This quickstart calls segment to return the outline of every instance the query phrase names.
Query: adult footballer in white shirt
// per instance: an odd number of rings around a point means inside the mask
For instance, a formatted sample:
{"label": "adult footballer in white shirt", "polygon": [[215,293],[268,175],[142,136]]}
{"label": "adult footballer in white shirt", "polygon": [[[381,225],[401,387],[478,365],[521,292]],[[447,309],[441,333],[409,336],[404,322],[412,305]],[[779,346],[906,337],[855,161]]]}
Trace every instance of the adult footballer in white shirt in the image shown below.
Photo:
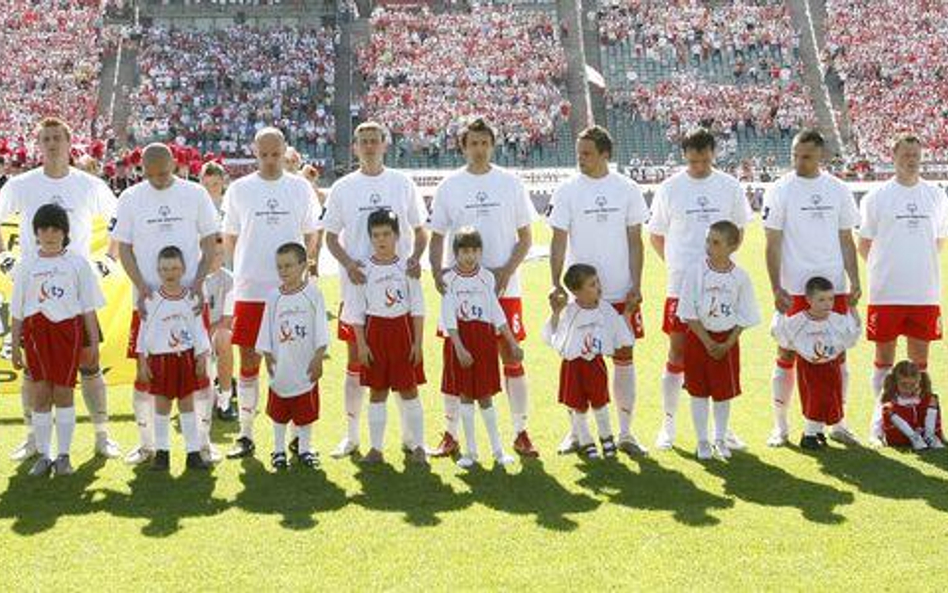
{"label": "adult footballer in white shirt", "polygon": [[[548,221],[553,230],[550,256],[552,288],[549,294],[550,304],[559,307],[567,302],[568,295],[562,284],[564,264],[584,263],[595,267],[602,286],[602,299],[613,306],[625,319],[637,339],[644,336],[640,306],[642,300],[641,283],[644,256],[641,230],[649,212],[641,191],[634,181],[609,169],[613,143],[609,131],[599,126],[593,126],[582,131],[577,139],[576,148],[579,172],[557,187],[547,212]],[[638,443],[631,430],[636,396],[636,382],[632,346],[617,349],[613,356],[614,364],[613,387],[619,424],[618,449],[630,455],[642,455],[648,451]],[[570,432],[557,450],[562,454],[577,451],[579,444],[576,435]]]}
{"label": "adult footballer in white shirt", "polygon": [[[674,445],[676,430],[675,420],[684,374],[684,347],[689,326],[677,316],[677,307],[684,279],[689,269],[704,258],[707,232],[710,225],[721,220],[731,221],[743,231],[751,216],[749,204],[737,179],[713,168],[716,145],[714,136],[705,128],[696,128],[683,138],[681,145],[686,167],[661,184],[651,204],[651,213],[647,227],[652,247],[666,265],[667,293],[664,309],[662,330],[669,338],[668,356],[661,382],[664,416],[663,424],[656,439],[655,447],[659,450],[670,450]],[[747,446],[729,429],[726,440],[727,447],[732,450],[742,450]]]}
{"label": "adult footballer in white shirt", "polygon": [[[406,260],[408,274],[417,280],[421,274],[420,260],[427,244],[427,232],[424,227],[427,210],[415,184],[406,174],[384,167],[384,156],[388,147],[388,131],[379,122],[367,121],[357,126],[354,132],[354,150],[359,162],[359,169],[336,181],[327,200],[322,221],[326,247],[339,263],[344,312],[346,295],[354,292],[347,289],[350,284],[362,285],[367,280],[362,268],[372,252],[368,223],[369,214],[380,209],[391,209],[406,228],[401,228],[397,248],[397,255]],[[337,338],[347,343],[347,367],[344,383],[344,401],[347,418],[347,434],[331,454],[336,459],[358,452],[360,441],[359,424],[365,391],[360,382],[360,365],[354,331],[351,326],[343,322],[341,313]],[[399,403],[403,434],[408,436],[405,411],[400,398],[396,398]],[[422,443],[423,435],[416,440]]]}
{"label": "adult footballer in white shirt", "polygon": [[868,340],[875,343],[875,359],[870,381],[875,403],[869,434],[870,444],[877,446],[883,442],[881,395],[885,379],[895,363],[898,337],[905,336],[907,357],[923,370],[927,368],[930,344],[942,337],[940,303],[940,274],[939,251],[948,235],[948,198],[939,187],[921,178],[922,144],[920,138],[912,134],[900,134],[892,145],[895,176],[880,187],[868,193],[860,203],[861,220],[858,245],[859,254],[867,261],[869,290],[866,326]]}
{"label": "adult footballer in white shirt", "polygon": [[[110,223],[116,207],[116,199],[109,187],[101,180],[70,166],[71,142],[71,130],[65,122],[57,118],[43,118],[37,126],[37,141],[43,161],[42,166],[12,178],[0,189],[0,222],[13,214],[19,214],[19,237],[21,257],[29,257],[37,250],[32,224],[35,213],[45,204],[56,203],[68,212],[70,231],[69,250],[91,261],[91,242],[96,218]],[[86,348],[80,362],[81,392],[95,431],[95,452],[110,459],[121,455],[117,444],[109,438],[107,395],[106,386],[98,363],[92,363],[88,356],[90,350]],[[28,438],[13,451],[12,458],[17,461],[27,460],[36,454],[32,425],[31,381],[24,373],[21,380],[21,401]],[[106,258],[95,262],[95,267],[103,278],[109,275],[118,252],[115,242],[110,242]],[[13,268],[14,257],[5,250],[6,244],[0,231],[0,268],[6,273]]]}
{"label": "adult footballer in white shirt", "polygon": [[[793,170],[784,175],[766,192],[763,203],[762,220],[766,236],[766,265],[777,312],[790,316],[807,309],[805,286],[812,277],[819,276],[830,280],[836,291],[834,310],[842,315],[859,302],[861,292],[855,243],[852,232],[859,221],[853,194],[843,182],[821,169],[825,141],[819,130],[803,129],[794,137],[792,145]],[[777,357],[772,379],[772,389],[775,426],[766,444],[775,447],[787,445],[789,437],[789,407],[794,388],[794,353],[778,346]],[[859,441],[843,421],[830,428],[830,438],[848,445],[858,445]],[[845,402],[848,373],[844,362],[841,367],[843,375],[843,397]]]}
{"label": "adult footballer in white shirt", "polygon": [[283,161],[287,149],[284,135],[277,128],[263,128],[255,134],[254,147],[258,170],[231,183],[224,196],[224,217],[223,230],[226,252],[234,258],[234,310],[232,343],[239,347],[240,365],[238,396],[240,433],[228,455],[232,459],[247,457],[254,453],[253,425],[259,400],[259,375],[261,356],[255,349],[266,302],[270,294],[281,285],[275,264],[277,249],[288,242],[309,245],[310,261],[315,261],[313,250],[318,223],[317,202],[310,184],[301,176],[284,172]]}
{"label": "adult footballer in white shirt", "polygon": [[[518,270],[532,246],[532,224],[536,213],[522,183],[517,176],[492,164],[496,136],[492,127],[483,118],[477,118],[465,124],[458,137],[467,165],[446,177],[437,188],[428,225],[431,235],[429,255],[432,272],[438,290],[443,294],[445,287],[442,277],[444,269],[453,265],[453,251],[448,249],[448,261],[444,262],[444,243],[451,244],[455,232],[464,227],[473,227],[480,233],[483,243],[482,264],[494,274],[496,292],[506,316],[508,326],[519,342],[525,338],[521,289]],[[522,362],[516,360],[507,343],[499,336],[501,358],[515,437],[513,448],[520,455],[536,458],[538,454],[527,432],[528,400],[527,382]],[[445,412],[445,434],[432,455],[440,457],[452,455],[458,451],[458,431],[460,398],[443,393]]]}

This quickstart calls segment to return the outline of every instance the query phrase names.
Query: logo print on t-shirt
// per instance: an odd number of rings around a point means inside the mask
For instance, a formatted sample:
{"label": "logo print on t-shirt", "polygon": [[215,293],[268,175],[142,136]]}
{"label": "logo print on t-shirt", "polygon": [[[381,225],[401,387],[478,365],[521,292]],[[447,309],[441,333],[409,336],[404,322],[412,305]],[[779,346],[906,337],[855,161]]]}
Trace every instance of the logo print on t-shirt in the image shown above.
{"label": "logo print on t-shirt", "polygon": [[460,306],[460,319],[465,320],[478,320],[483,317],[484,309],[479,305],[471,305],[468,300],[463,300]]}
{"label": "logo print on t-shirt", "polygon": [[803,206],[802,210],[811,214],[811,218],[816,219],[821,219],[825,218],[825,213],[834,209],[831,205],[823,204],[823,197],[819,194],[814,194],[809,197],[810,206]]}
{"label": "logo print on t-shirt", "polygon": [[920,227],[922,219],[927,218],[924,214],[918,214],[918,205],[914,202],[910,202],[906,204],[906,210],[908,213],[905,217],[907,221],[907,226],[910,231],[917,231]]}
{"label": "logo print on t-shirt", "polygon": [[57,194],[55,194],[50,197],[50,201],[49,203],[57,205],[61,207],[68,212],[72,212],[72,209],[67,207],[65,198]]}
{"label": "logo print on t-shirt", "polygon": [[403,292],[399,289],[394,287],[387,288],[385,293],[386,299],[386,307],[391,308],[400,303],[403,302],[404,298]]}
{"label": "logo print on t-shirt", "polygon": [[594,335],[592,334],[588,334],[583,339],[582,351],[581,353],[583,358],[592,355],[597,355],[601,353],[602,349],[602,340]]}
{"label": "logo print on t-shirt", "polygon": [[381,198],[380,194],[376,193],[372,193],[369,198],[369,202],[374,206],[378,206],[381,202]]}
{"label": "logo print on t-shirt", "polygon": [[54,284],[50,284],[49,281],[45,281],[40,285],[39,296],[39,302],[43,303],[49,300],[57,300],[62,298],[65,294],[65,289]]}
{"label": "logo print on t-shirt", "polygon": [[608,204],[608,200],[605,196],[601,195],[595,198],[595,203],[597,207],[597,222],[602,222],[600,223],[608,222],[608,218],[610,209],[607,208]]}
{"label": "logo print on t-shirt", "polygon": [[278,225],[282,216],[287,216],[290,212],[280,209],[280,203],[278,199],[274,197],[270,197],[266,201],[267,210],[262,214],[265,216],[266,224],[271,225]]}
{"label": "logo print on t-shirt", "polygon": [[159,207],[158,213],[162,219],[166,219],[171,215],[171,210],[169,206],[163,205]]}

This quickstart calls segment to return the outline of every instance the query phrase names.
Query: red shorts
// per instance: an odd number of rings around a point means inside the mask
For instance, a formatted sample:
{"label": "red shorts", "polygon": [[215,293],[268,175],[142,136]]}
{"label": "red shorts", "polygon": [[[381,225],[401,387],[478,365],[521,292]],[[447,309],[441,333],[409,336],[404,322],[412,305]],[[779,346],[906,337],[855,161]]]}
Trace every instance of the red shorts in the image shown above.
{"label": "red shorts", "polygon": [[565,360],[561,363],[558,401],[571,409],[581,412],[586,412],[591,405],[596,410],[609,403],[608,376],[606,364],[601,355],[591,360],[580,358],[570,361]]}
{"label": "red shorts", "polygon": [[684,333],[688,331],[688,325],[677,317],[677,308],[679,300],[677,297],[667,297],[665,301],[663,317],[663,322],[662,329],[664,333],[669,335],[675,333]]}
{"label": "red shorts", "polygon": [[[805,295],[793,295],[790,309],[784,314],[788,317],[801,312],[805,311],[809,309],[809,305],[806,299]],[[834,300],[833,311],[841,315],[846,315],[849,311],[849,294],[836,294]]]}
{"label": "red shorts", "polygon": [[[740,375],[740,352],[739,343],[735,343],[722,359],[716,360],[711,357],[696,334],[689,331],[686,335],[684,350],[684,387],[692,397],[710,397],[715,401],[723,401],[731,399],[741,394]],[[731,332],[709,332],[710,337],[716,342],[725,342]]]}
{"label": "red shorts", "polygon": [[940,340],[942,336],[940,309],[938,305],[870,305],[868,306],[866,326],[868,340],[882,343],[894,341],[900,336],[904,336],[928,342]]}
{"label": "red shorts", "polygon": [[240,347],[253,349],[255,347],[265,308],[265,302],[235,301],[232,330],[232,344]]}
{"label": "red shorts", "polygon": [[838,423],[843,417],[843,404],[841,358],[822,364],[814,364],[807,361],[798,355],[796,359],[797,373],[797,381],[801,399],[803,414],[806,419],[832,425]]}
{"label": "red shorts", "polygon": [[470,368],[463,368],[457,359],[452,339],[444,339],[443,354],[442,393],[476,399],[490,398],[501,391],[501,385],[499,359],[499,346],[495,329],[491,324],[475,321],[458,321],[458,330],[461,341],[475,360]]}
{"label": "red shorts", "polygon": [[500,298],[499,300],[501,307],[504,311],[508,326],[518,342],[524,341],[526,337],[525,328],[523,322],[523,314],[522,299],[519,297],[511,297],[507,298]]}
{"label": "red shorts", "polygon": [[413,338],[413,323],[410,314],[395,318],[367,317],[365,329],[367,343],[373,357],[372,364],[361,368],[361,385],[374,390],[391,390],[399,392],[409,391],[426,382],[422,363],[413,367],[410,361]]}
{"label": "red shorts", "polygon": [[152,355],[148,356],[147,361],[152,378],[148,385],[148,392],[153,395],[165,397],[171,399],[183,399],[208,386],[208,377],[199,378],[197,375],[196,360],[193,349],[184,352]]}
{"label": "red shorts", "polygon": [[[129,359],[137,359],[138,355],[137,350],[137,344],[141,323],[141,319],[137,309],[133,309],[130,324],[129,338],[127,346],[126,357]],[[209,307],[206,303],[202,312],[202,318],[206,330],[210,333],[210,311]]]}
{"label": "red shorts", "polygon": [[[922,397],[919,404],[910,406],[900,405],[895,402],[886,402],[883,407],[883,430],[886,444],[894,446],[907,446],[911,444],[909,440],[892,422],[892,415],[900,417],[919,433],[923,432],[926,414],[929,408],[933,407],[939,409],[938,401],[930,396]],[[936,425],[936,434],[942,438],[940,411]]]}
{"label": "red shorts", "polygon": [[84,334],[82,317],[80,316],[58,322],[52,322],[39,312],[23,320],[22,341],[25,357],[25,365],[31,380],[37,382],[48,382],[61,387],[74,388],[80,360]]}
{"label": "red shorts", "polygon": [[313,389],[306,393],[292,397],[282,397],[276,394],[273,390],[269,390],[266,414],[277,424],[286,424],[292,421],[297,427],[306,426],[319,419],[319,392],[318,385],[314,385]]}
{"label": "red shorts", "polygon": [[636,308],[628,317],[625,313],[625,302],[618,302],[616,303],[611,303],[612,306],[617,313],[625,319],[636,339],[640,339],[644,338],[644,325],[640,308]]}

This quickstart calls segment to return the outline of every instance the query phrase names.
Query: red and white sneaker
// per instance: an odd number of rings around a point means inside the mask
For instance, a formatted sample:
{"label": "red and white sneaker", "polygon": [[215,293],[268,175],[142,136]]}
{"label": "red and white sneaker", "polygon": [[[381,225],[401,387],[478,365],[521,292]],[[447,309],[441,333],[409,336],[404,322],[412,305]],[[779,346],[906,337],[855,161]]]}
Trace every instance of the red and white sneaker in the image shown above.
{"label": "red and white sneaker", "polygon": [[521,456],[534,458],[539,457],[539,453],[532,443],[526,430],[519,432],[513,444],[514,451]]}
{"label": "red and white sneaker", "polygon": [[441,441],[437,447],[429,452],[430,456],[435,458],[452,457],[459,453],[459,442],[452,436],[450,432],[445,431]]}

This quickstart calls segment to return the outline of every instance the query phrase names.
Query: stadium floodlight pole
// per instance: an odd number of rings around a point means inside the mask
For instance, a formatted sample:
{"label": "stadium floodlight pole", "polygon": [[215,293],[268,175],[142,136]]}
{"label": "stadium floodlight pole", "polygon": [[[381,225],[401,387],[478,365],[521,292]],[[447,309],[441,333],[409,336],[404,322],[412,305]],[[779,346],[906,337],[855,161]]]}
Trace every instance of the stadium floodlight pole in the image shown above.
{"label": "stadium floodlight pole", "polygon": [[567,62],[567,92],[571,104],[570,115],[570,127],[574,137],[578,136],[581,131],[594,123],[586,66],[586,58],[583,40],[582,16],[580,10],[581,3],[576,0],[558,0],[558,14],[562,15],[562,26],[565,32],[560,34]]}

